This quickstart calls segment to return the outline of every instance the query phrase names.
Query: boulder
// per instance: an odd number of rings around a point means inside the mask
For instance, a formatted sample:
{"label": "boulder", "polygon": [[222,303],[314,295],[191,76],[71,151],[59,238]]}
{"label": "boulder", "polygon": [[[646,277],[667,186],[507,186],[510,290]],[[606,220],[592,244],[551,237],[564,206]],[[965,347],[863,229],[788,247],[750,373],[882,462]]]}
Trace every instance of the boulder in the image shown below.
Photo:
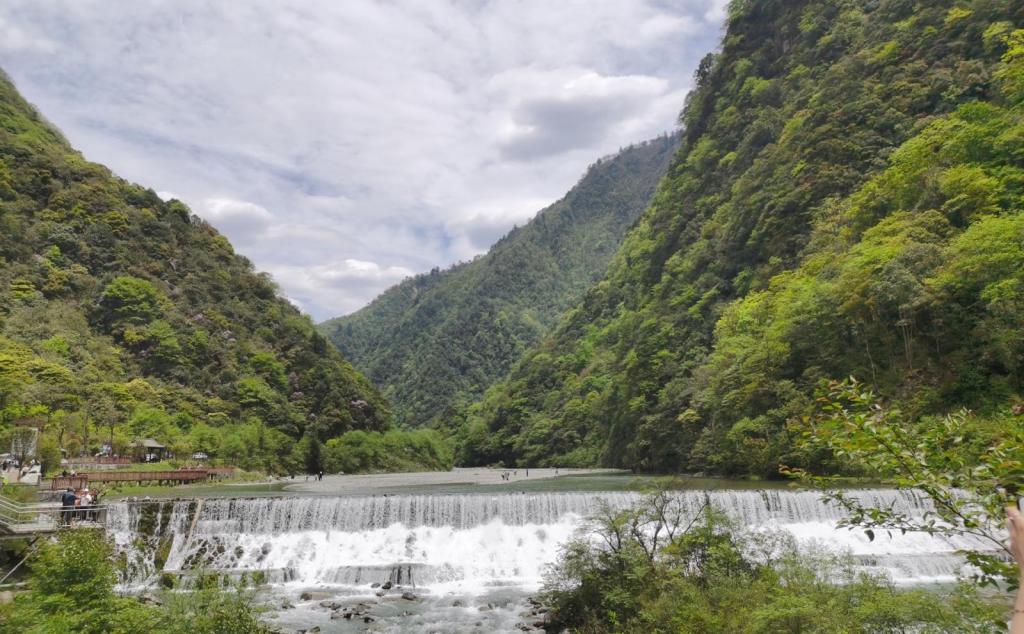
{"label": "boulder", "polygon": [[379,588],[381,585],[381,583],[377,582],[375,582],[371,584],[371,588]]}
{"label": "boulder", "polygon": [[286,599],[284,599],[281,604],[280,607],[282,609],[294,609],[294,605],[290,600]]}
{"label": "boulder", "polygon": [[406,600],[413,601],[417,600],[417,599],[416,595],[411,592],[403,592],[401,596],[402,596],[402,598]]}
{"label": "boulder", "polygon": [[300,595],[300,599],[304,601],[315,600],[324,600],[331,599],[333,595],[329,592],[323,591],[305,591]]}
{"label": "boulder", "polygon": [[390,581],[385,581],[380,587],[384,590],[390,590],[393,586],[392,582]]}

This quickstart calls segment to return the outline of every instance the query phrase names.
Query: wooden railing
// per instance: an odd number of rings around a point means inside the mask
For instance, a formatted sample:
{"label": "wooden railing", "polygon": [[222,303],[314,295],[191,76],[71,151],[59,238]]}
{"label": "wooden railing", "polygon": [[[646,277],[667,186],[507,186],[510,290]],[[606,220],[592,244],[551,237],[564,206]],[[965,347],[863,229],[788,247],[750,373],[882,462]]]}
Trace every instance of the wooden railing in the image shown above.
{"label": "wooden railing", "polygon": [[94,483],[113,483],[130,482],[139,484],[149,482],[165,482],[179,484],[202,481],[213,478],[234,475],[235,467],[210,467],[208,468],[168,470],[164,471],[125,471],[121,470],[93,472],[81,474],[74,476],[61,476],[52,478],[50,482],[50,490],[57,490],[72,488],[77,490],[87,487]]}

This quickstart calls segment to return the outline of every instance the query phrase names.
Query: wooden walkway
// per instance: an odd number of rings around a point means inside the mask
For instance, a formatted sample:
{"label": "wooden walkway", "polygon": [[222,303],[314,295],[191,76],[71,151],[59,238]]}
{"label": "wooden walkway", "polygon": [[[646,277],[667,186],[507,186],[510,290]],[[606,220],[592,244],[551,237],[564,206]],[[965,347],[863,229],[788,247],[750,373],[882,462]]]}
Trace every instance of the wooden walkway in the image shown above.
{"label": "wooden walkway", "polygon": [[220,477],[232,475],[235,471],[235,467],[212,467],[210,468],[170,470],[166,471],[125,471],[117,470],[85,473],[64,477],[54,477],[50,482],[50,490],[57,490],[72,488],[78,490],[99,483],[133,483],[137,484],[152,483],[182,484],[203,481]]}

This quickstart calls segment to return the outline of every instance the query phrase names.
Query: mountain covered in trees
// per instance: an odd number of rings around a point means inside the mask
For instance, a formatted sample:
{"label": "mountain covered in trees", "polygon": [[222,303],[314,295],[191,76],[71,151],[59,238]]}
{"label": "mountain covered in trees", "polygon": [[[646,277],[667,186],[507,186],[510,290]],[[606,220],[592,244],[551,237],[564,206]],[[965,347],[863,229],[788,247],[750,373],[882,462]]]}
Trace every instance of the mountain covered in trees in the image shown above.
{"label": "mountain covered in trees", "polygon": [[525,350],[534,345],[606,270],[625,233],[649,203],[657,183],[664,174],[680,140],[675,134],[630,147],[593,164],[573,189],[525,225],[506,234],[486,255],[443,271],[436,270],[410,278],[384,292],[369,305],[353,314],[322,323],[319,327],[354,365],[378,385],[392,404],[400,423],[453,427],[466,407],[506,373]]}
{"label": "mountain covered in trees", "polygon": [[14,421],[41,421],[45,428],[39,450],[51,468],[60,448],[70,456],[93,453],[112,439],[115,451],[125,451],[132,439],[152,436],[172,447],[179,456],[198,450],[225,461],[280,471],[296,459],[297,440],[307,435],[307,444],[355,430],[384,430],[392,418],[380,394],[315,330],[312,322],[281,297],[271,280],[234,252],[229,241],[178,201],[164,202],[151,190],[127,182],[84,158],[18,94],[9,80],[0,73],[0,435],[10,437]]}
{"label": "mountain covered in trees", "polygon": [[684,135],[678,155],[647,211],[626,238],[605,276],[471,413],[461,436],[461,459],[468,464],[605,465],[657,470],[777,475],[780,463],[828,470],[831,457],[794,450],[822,380],[853,375],[873,387],[909,421],[965,407],[1002,417],[1021,399],[1024,379],[1024,4],[1003,1],[827,0],[733,0],[721,49],[702,60],[683,113]]}

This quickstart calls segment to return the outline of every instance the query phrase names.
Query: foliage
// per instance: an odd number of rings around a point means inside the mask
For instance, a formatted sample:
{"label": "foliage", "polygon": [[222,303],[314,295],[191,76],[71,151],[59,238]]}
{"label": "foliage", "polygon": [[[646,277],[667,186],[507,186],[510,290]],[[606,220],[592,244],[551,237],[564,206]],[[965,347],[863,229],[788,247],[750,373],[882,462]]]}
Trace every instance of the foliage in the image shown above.
{"label": "foliage", "polygon": [[685,513],[676,496],[658,491],[633,508],[617,512],[606,509],[591,522],[590,533],[569,543],[547,577],[543,601],[550,608],[551,629],[584,632],[682,632],[807,633],[996,632],[1005,629],[1000,607],[980,599],[973,590],[961,587],[952,592],[896,589],[887,579],[856,571],[850,558],[806,548],[798,550],[791,537],[771,533],[742,531],[709,504],[694,514]]}
{"label": "foliage", "polygon": [[[163,201],[152,191],[119,179],[101,166],[87,162],[21,98],[5,76],[0,76],[0,435],[18,418],[31,417],[45,421],[42,447],[64,449],[69,457],[95,454],[105,442],[122,454],[135,438],[151,436],[171,447],[181,459],[201,450],[217,461],[283,472],[295,441],[307,432],[322,441],[354,429],[387,430],[392,419],[383,399],[315,330],[311,322],[280,296],[268,276],[254,271],[250,262],[234,253],[226,239],[178,201]],[[56,454],[50,450],[44,467],[53,471]]]}
{"label": "foliage", "polygon": [[384,433],[360,431],[353,431],[327,441],[324,453],[325,470],[332,473],[407,472],[425,470],[435,470],[448,471],[453,467],[452,451],[445,439],[435,430],[422,429],[418,430],[392,430]]}
{"label": "foliage", "polygon": [[459,459],[466,464],[603,465],[669,472],[700,471],[777,477],[780,463],[824,471],[836,467],[826,451],[809,452],[795,446],[787,421],[813,412],[816,384],[829,377],[860,376],[899,404],[908,420],[968,407],[987,414],[1018,397],[1024,387],[1024,220],[1024,113],[1017,79],[1024,74],[1023,16],[1007,4],[980,0],[955,4],[918,1],[758,0],[733,3],[721,51],[704,61],[684,111],[685,134],[674,167],[660,185],[650,207],[628,234],[606,277],[468,413],[459,435]]}
{"label": "foliage", "polygon": [[82,530],[63,532],[54,542],[43,544],[32,556],[30,563],[32,570],[28,590],[16,595],[13,602],[0,608],[0,631],[46,634],[79,633],[131,633],[145,631],[155,634],[241,634],[269,632],[268,628],[260,623],[250,598],[247,594],[221,590],[209,585],[194,593],[165,595],[163,605],[148,606],[132,598],[120,597],[114,592],[115,574],[112,547],[101,532]]}
{"label": "foliage", "polygon": [[678,145],[678,134],[630,147],[595,163],[569,193],[539,214],[526,225],[512,230],[495,244],[486,255],[443,271],[436,270],[407,280],[390,289],[360,311],[322,323],[318,329],[382,390],[394,407],[398,422],[416,426],[432,425],[451,430],[461,421],[461,409],[508,372],[514,362],[549,330],[560,314],[578,300],[586,288],[600,278],[628,228],[644,209]]}
{"label": "foliage", "polygon": [[969,561],[980,569],[975,579],[984,585],[1001,581],[1014,588],[1019,583],[1018,570],[1004,541],[1004,506],[1016,503],[1018,493],[1024,492],[1024,427],[1010,417],[981,420],[964,410],[941,418],[927,418],[909,424],[898,410],[882,407],[873,393],[855,380],[829,383],[819,396],[817,416],[794,424],[801,435],[801,442],[812,449],[825,449],[843,463],[843,471],[869,473],[898,487],[917,490],[927,497],[934,508],[918,519],[899,514],[891,509],[865,507],[857,498],[828,487],[836,480],[796,470],[794,474],[826,490],[825,495],[848,513],[839,524],[863,529],[873,539],[876,531],[918,532],[972,537],[989,546],[981,551],[967,553]]}

